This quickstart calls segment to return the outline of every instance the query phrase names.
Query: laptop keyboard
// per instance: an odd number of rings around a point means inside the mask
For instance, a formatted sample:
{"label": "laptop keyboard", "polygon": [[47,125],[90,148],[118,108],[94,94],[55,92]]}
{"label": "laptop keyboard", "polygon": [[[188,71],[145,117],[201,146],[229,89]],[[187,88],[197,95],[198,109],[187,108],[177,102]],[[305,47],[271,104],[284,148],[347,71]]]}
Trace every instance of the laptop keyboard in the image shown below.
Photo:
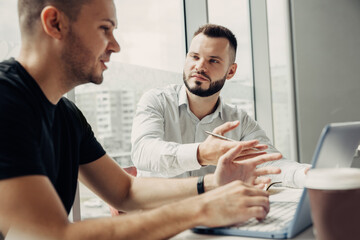
{"label": "laptop keyboard", "polygon": [[230,228],[235,228],[240,230],[253,231],[268,232],[280,230],[284,228],[293,218],[297,207],[299,202],[270,202],[270,211],[267,216],[263,221],[259,221],[254,218],[249,220],[242,224]]}

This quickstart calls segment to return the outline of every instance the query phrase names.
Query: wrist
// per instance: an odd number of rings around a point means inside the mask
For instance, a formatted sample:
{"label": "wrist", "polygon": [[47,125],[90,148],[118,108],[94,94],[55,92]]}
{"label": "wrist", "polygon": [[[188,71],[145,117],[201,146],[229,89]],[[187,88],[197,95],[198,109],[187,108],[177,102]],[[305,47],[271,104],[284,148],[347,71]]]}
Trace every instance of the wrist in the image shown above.
{"label": "wrist", "polygon": [[212,190],[218,187],[216,183],[215,184],[215,179],[213,174],[209,174],[204,176],[204,191],[207,192]]}
{"label": "wrist", "polygon": [[202,150],[201,152],[202,147],[202,143],[201,142],[198,146],[197,151],[197,158],[198,162],[201,166],[205,166],[208,164],[206,164],[204,159],[203,158],[202,153],[201,155]]}
{"label": "wrist", "polygon": [[204,176],[200,176],[198,177],[197,186],[197,191],[199,195],[205,192],[204,185]]}

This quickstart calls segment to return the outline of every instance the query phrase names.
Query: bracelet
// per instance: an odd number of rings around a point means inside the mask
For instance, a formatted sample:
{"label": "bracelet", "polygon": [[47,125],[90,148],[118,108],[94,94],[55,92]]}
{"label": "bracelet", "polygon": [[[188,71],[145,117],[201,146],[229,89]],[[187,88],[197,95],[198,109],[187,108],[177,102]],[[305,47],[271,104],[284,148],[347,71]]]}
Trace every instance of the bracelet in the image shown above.
{"label": "bracelet", "polygon": [[201,194],[205,192],[204,185],[204,176],[199,176],[197,183],[197,190],[198,194]]}

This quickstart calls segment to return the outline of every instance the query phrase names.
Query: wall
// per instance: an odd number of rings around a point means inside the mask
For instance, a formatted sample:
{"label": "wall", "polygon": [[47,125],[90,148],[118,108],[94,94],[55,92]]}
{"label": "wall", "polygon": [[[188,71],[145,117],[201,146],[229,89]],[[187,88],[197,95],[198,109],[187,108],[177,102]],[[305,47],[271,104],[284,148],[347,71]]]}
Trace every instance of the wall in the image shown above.
{"label": "wall", "polygon": [[311,162],[313,153],[322,128],[326,124],[331,122],[354,121],[360,121],[360,99],[359,95],[360,89],[360,0],[291,0],[291,8],[294,66],[294,70],[298,132],[299,158],[301,162]]}

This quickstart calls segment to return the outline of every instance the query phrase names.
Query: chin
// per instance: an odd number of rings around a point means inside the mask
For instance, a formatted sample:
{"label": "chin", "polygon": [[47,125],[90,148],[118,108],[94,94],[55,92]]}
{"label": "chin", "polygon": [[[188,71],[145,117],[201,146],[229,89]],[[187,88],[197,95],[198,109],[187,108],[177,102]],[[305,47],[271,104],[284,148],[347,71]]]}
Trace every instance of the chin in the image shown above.
{"label": "chin", "polygon": [[89,82],[99,85],[100,84],[103,82],[103,76],[102,74],[99,76],[95,76],[91,77],[90,81]]}

